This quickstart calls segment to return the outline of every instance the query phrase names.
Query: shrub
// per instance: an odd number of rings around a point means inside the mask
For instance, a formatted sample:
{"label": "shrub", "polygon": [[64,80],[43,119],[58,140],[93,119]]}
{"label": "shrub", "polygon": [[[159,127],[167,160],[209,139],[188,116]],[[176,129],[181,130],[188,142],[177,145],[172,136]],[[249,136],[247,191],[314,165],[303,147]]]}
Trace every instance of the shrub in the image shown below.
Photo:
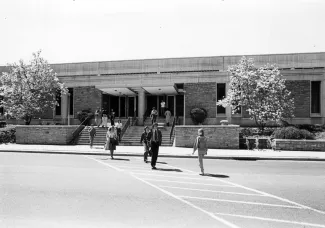
{"label": "shrub", "polygon": [[287,127],[285,128],[280,128],[274,131],[272,135],[274,138],[279,139],[314,139],[315,137],[313,134],[308,131],[303,129],[299,129],[295,127]]}
{"label": "shrub", "polygon": [[94,114],[89,110],[84,110],[77,112],[77,117],[81,124],[84,120],[85,121],[84,124],[85,125],[90,125],[90,121],[94,116]]}
{"label": "shrub", "polygon": [[295,127],[299,129],[303,129],[313,133],[317,132],[321,132],[323,131],[323,127],[322,125],[306,124],[301,124],[299,125],[295,125]]}
{"label": "shrub", "polygon": [[202,124],[205,120],[207,117],[207,111],[203,108],[194,108],[190,111],[190,115],[192,120],[194,124],[199,125],[197,124]]}
{"label": "shrub", "polygon": [[0,128],[0,144],[5,143],[15,143],[16,141],[16,135],[15,137],[16,130],[15,126],[11,125],[8,126],[4,128]]}

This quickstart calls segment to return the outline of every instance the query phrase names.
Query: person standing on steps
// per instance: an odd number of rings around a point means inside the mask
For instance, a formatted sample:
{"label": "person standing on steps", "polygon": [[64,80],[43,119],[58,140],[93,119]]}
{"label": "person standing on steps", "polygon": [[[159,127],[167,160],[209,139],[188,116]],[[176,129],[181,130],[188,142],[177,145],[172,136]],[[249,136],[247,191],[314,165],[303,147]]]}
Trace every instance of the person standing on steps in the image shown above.
{"label": "person standing on steps", "polygon": [[153,125],[156,121],[158,114],[157,109],[156,111],[155,107],[153,107],[151,112],[150,117],[152,121],[152,123]]}
{"label": "person standing on steps", "polygon": [[118,141],[121,142],[121,138],[122,126],[123,126],[121,120],[118,120],[117,125],[116,123],[116,127],[117,133]]}
{"label": "person standing on steps", "polygon": [[158,128],[158,123],[155,122],[153,125],[151,130],[148,135],[148,141],[150,141],[150,143],[152,154],[151,163],[152,169],[156,169],[156,164],[158,156],[159,148],[160,145],[161,147],[162,139],[162,134],[160,130]]}
{"label": "person standing on steps", "polygon": [[111,125],[112,126],[116,125],[115,124],[114,122],[115,118],[115,113],[113,109],[111,109],[110,117]]}
{"label": "person standing on steps", "polygon": [[148,128],[148,126],[145,126],[144,129],[144,131],[141,136],[140,143],[141,144],[143,144],[144,148],[144,162],[147,163],[147,160],[149,152],[148,136],[149,131]]}
{"label": "person standing on steps", "polygon": [[160,113],[162,113],[159,115],[164,116],[165,110],[165,105],[166,105],[163,99],[160,104],[161,109]]}
{"label": "person standing on steps", "polygon": [[93,123],[89,128],[88,126],[89,138],[90,148],[94,147],[93,146],[94,137],[96,136],[96,128],[95,130]]}
{"label": "person standing on steps", "polygon": [[171,117],[171,113],[168,108],[167,108],[164,114],[166,119],[166,125],[169,126]]}
{"label": "person standing on steps", "polygon": [[101,123],[102,127],[107,127],[108,115],[107,110],[103,110],[102,117],[102,125]]}
{"label": "person standing on steps", "polygon": [[95,122],[97,127],[99,127],[102,121],[102,110],[98,107],[96,111],[95,112]]}
{"label": "person standing on steps", "polygon": [[198,154],[199,166],[201,170],[201,171],[200,175],[204,175],[204,170],[203,161],[204,155],[207,155],[208,147],[208,141],[207,137],[204,136],[204,132],[203,129],[199,129],[198,131],[198,135],[194,143],[194,146],[192,155],[194,155],[195,151],[198,150]]}
{"label": "person standing on steps", "polygon": [[114,151],[115,149],[116,151],[116,145],[118,145],[117,136],[115,131],[114,126],[110,126],[108,129],[106,136],[106,142],[105,147],[104,149],[106,150],[110,150],[111,159],[114,159],[113,155]]}

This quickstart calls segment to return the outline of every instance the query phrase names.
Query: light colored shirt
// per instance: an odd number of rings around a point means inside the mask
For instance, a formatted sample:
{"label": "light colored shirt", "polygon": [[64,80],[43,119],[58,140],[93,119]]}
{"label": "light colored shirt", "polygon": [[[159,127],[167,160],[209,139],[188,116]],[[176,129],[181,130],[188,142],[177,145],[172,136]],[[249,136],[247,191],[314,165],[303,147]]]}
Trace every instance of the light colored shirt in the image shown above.
{"label": "light colored shirt", "polygon": [[121,129],[122,127],[122,123],[116,123],[115,127],[116,125],[116,129],[117,128]]}
{"label": "light colored shirt", "polygon": [[164,108],[165,106],[165,102],[161,102],[161,107]]}

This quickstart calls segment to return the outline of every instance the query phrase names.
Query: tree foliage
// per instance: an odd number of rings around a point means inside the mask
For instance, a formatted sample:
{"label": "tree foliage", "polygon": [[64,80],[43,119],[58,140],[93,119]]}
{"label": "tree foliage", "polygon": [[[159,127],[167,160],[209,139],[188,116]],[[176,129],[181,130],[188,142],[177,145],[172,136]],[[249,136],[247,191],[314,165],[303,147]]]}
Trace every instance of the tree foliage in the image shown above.
{"label": "tree foliage", "polygon": [[58,78],[51,68],[47,61],[41,57],[41,50],[36,53],[33,53],[33,58],[27,65],[22,59],[18,63],[8,64],[9,72],[4,72],[0,78],[0,90],[4,98],[1,102],[1,106],[6,110],[6,114],[18,119],[24,119],[26,124],[29,124],[34,115],[40,113],[50,107],[57,105],[56,96],[57,92],[64,94],[68,92],[63,83],[60,83]]}
{"label": "tree foliage", "polygon": [[285,87],[285,80],[276,66],[272,65],[267,65],[259,68],[255,67],[253,59],[248,59],[243,57],[237,65],[231,66],[227,69],[230,75],[229,89],[226,98],[217,102],[217,105],[227,106],[231,106],[234,113],[242,108],[248,112],[251,119],[253,119],[262,132],[268,121],[278,121],[286,118],[290,118],[294,117],[294,100],[291,96],[291,92]]}

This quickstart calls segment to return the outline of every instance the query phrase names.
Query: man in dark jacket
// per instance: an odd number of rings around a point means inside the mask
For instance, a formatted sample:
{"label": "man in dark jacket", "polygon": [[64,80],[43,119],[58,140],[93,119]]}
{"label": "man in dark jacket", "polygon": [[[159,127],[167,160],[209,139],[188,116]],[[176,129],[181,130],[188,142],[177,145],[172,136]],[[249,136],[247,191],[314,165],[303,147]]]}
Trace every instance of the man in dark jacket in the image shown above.
{"label": "man in dark jacket", "polygon": [[147,159],[149,152],[148,138],[148,132],[149,134],[148,128],[146,125],[144,128],[144,131],[141,136],[140,143],[143,144],[144,148],[144,162],[147,163]]}
{"label": "man in dark jacket", "polygon": [[148,135],[148,139],[150,142],[151,149],[152,153],[152,157],[151,162],[152,169],[156,169],[156,162],[158,157],[159,147],[161,145],[162,141],[162,134],[160,130],[158,130],[158,124],[156,123],[155,122],[152,126],[152,130],[150,131]]}

